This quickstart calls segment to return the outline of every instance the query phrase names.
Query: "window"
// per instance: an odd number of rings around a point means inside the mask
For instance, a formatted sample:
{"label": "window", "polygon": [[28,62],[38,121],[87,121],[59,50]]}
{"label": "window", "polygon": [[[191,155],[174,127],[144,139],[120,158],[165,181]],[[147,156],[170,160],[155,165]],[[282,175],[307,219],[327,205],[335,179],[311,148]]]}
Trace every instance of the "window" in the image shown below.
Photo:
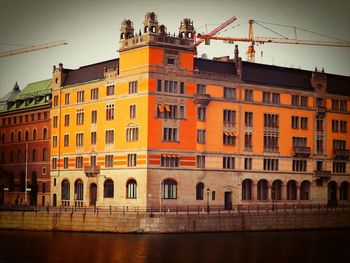
{"label": "window", "polygon": [[109,104],[111,105],[107,105],[106,108],[106,120],[114,120],[114,104]]}
{"label": "window", "polygon": [[196,167],[199,168],[205,168],[205,155],[197,155],[196,158],[196,162],[197,160],[196,165],[197,163]]}
{"label": "window", "polygon": [[71,94],[67,93],[65,95],[65,105],[71,104],[70,103],[70,95]]}
{"label": "window", "polygon": [[53,145],[52,143],[54,149],[55,148],[57,147],[57,135],[54,135],[53,138]]}
{"label": "window", "polygon": [[295,171],[302,172],[306,172],[307,170],[307,161],[305,160],[293,160],[292,170]]}
{"label": "window", "polygon": [[333,149],[338,150],[345,150],[346,148],[346,140],[333,140]]}
{"label": "window", "polygon": [[342,133],[346,133],[347,131],[347,121],[342,121],[341,119],[340,124],[340,132]]}
{"label": "window", "polygon": [[83,168],[83,157],[81,156],[77,156],[76,159],[76,166],[74,167],[79,168]]}
{"label": "window", "polygon": [[70,115],[68,114],[67,113],[64,117],[64,126],[67,127],[69,126],[70,122]]}
{"label": "window", "polygon": [[274,152],[278,151],[279,147],[278,146],[278,138],[279,140],[278,134],[273,134],[275,133],[270,134],[268,133],[264,135],[264,151],[271,152],[271,151]]}
{"label": "window", "polygon": [[323,152],[323,139],[317,139],[316,142],[316,150],[318,154],[322,154]]}
{"label": "window", "polygon": [[244,158],[244,169],[247,170],[252,170],[252,158]]}
{"label": "window", "polygon": [[114,144],[114,130],[106,130],[105,133],[105,144]]}
{"label": "window", "polygon": [[252,102],[253,100],[253,90],[245,90],[245,101],[247,101]]}
{"label": "window", "polygon": [[321,98],[317,98],[316,101],[316,106],[323,106],[323,99]]}
{"label": "window", "polygon": [[178,142],[178,129],[176,128],[163,128],[163,141],[172,142]]}
{"label": "window", "polygon": [[63,160],[63,167],[64,169],[68,169],[68,157],[64,157]]}
{"label": "window", "polygon": [[32,152],[32,161],[36,161],[36,149],[33,149]]}
{"label": "window", "polygon": [[104,198],[113,198],[114,196],[114,183],[111,179],[107,179],[104,183]]}
{"label": "window", "polygon": [[279,116],[276,114],[266,114],[265,112],[264,117],[264,127],[274,128],[278,128],[279,126]]}
{"label": "window", "polygon": [[245,179],[244,181],[243,179],[242,186],[242,200],[251,200],[252,196],[252,183],[251,179]]}
{"label": "window", "polygon": [[164,92],[173,93],[178,93],[178,82],[174,81],[170,81],[166,80],[164,82]]}
{"label": "window", "polygon": [[253,113],[251,112],[245,112],[245,126],[252,126],[253,124]]}
{"label": "window", "polygon": [[132,81],[130,82],[129,83],[129,94],[134,94],[138,92],[138,82],[136,81]]}
{"label": "window", "polygon": [[130,105],[129,110],[129,117],[132,119],[136,117],[136,105]]}
{"label": "window", "polygon": [[346,112],[347,110],[347,101],[343,100],[340,100],[340,111],[342,111]]}
{"label": "window", "polygon": [[162,80],[158,79],[157,82],[157,91],[160,92],[162,91]]}
{"label": "window", "polygon": [[167,61],[167,65],[174,65],[175,63],[175,59],[173,58],[168,58]]}
{"label": "window", "polygon": [[135,128],[127,128],[126,131],[126,141],[137,141],[139,136],[139,128],[137,127],[133,127]]}
{"label": "window", "polygon": [[280,94],[278,93],[272,93],[272,103],[276,104],[280,104]]}
{"label": "window", "polygon": [[263,92],[263,102],[266,103],[271,103],[271,93],[269,92]]}
{"label": "window", "polygon": [[84,123],[84,109],[77,109],[76,118],[76,125],[83,125]]}
{"label": "window", "polygon": [[291,124],[293,129],[298,129],[299,127],[299,117],[297,116],[292,116],[292,124]]}
{"label": "window", "polygon": [[235,146],[236,144],[236,138],[234,134],[235,133],[229,132],[223,132],[223,143],[224,145],[228,145]]}
{"label": "window", "polygon": [[234,88],[224,87],[224,92],[223,97],[227,99],[235,99],[236,97],[236,89]]}
{"label": "window", "polygon": [[93,100],[98,100],[99,96],[99,89],[97,88],[93,88],[92,90],[91,88],[90,99]]}
{"label": "window", "polygon": [[244,141],[245,151],[251,151],[252,149],[252,134],[247,132],[245,134]]}
{"label": "window", "polygon": [[236,122],[236,111],[232,110],[224,110],[223,113],[223,121],[225,126],[234,126]]}
{"label": "window", "polygon": [[43,138],[44,140],[48,139],[48,130],[49,129],[45,128],[43,130]]}
{"label": "window", "polygon": [[91,145],[95,145],[97,140],[97,136],[96,132],[91,132]]}
{"label": "window", "polygon": [[164,110],[165,108],[164,114],[164,118],[175,119],[177,119],[178,106],[176,105],[172,105],[164,104]]}
{"label": "window", "polygon": [[76,180],[74,186],[75,200],[80,201],[84,200],[83,199],[83,189],[84,189],[83,185],[83,181],[81,179],[77,179],[79,180]]}
{"label": "window", "polygon": [[333,99],[332,100],[332,110],[334,110],[338,111],[339,109],[339,100]]}
{"label": "window", "polygon": [[51,161],[52,167],[52,169],[55,170],[57,169],[57,158],[52,158],[52,163]]}
{"label": "window", "polygon": [[307,147],[307,138],[305,137],[292,137],[292,146],[295,147]]}
{"label": "window", "polygon": [[57,128],[58,126],[58,116],[54,116],[53,119],[53,128]]}
{"label": "window", "polygon": [[62,180],[61,190],[62,196],[62,200],[70,200],[70,185],[68,180],[64,180],[63,182]]}
{"label": "window", "polygon": [[106,96],[110,96],[115,94],[115,83],[113,82],[108,82],[106,88]]}
{"label": "window", "polygon": [[130,199],[136,199],[137,197],[137,182],[133,179],[129,179],[127,182],[126,188],[127,192],[127,198]]}
{"label": "window", "polygon": [[263,179],[262,179],[258,181],[257,188],[257,200],[262,201],[267,200],[268,196],[268,184],[267,180]]}
{"label": "window", "polygon": [[162,185],[163,187],[163,198],[166,199],[176,199],[177,197],[177,182],[171,179],[168,179],[164,180]]}
{"label": "window", "polygon": [[64,137],[64,147],[68,147],[69,145],[69,134],[65,134]]}
{"label": "window", "polygon": [[5,133],[2,133],[1,138],[1,143],[4,144],[5,142]]}
{"label": "window", "polygon": [[12,144],[14,142],[14,138],[15,138],[14,132],[11,132],[10,141]]}
{"label": "window", "polygon": [[97,162],[96,161],[97,157],[96,159],[96,155],[91,155],[90,158],[90,166],[96,166]]}
{"label": "window", "polygon": [[137,163],[137,159],[136,161],[137,155],[135,154],[128,154],[127,157],[128,158],[127,161],[127,166],[130,167],[135,167]]}
{"label": "window", "polygon": [[346,163],[344,162],[333,162],[333,173],[346,173]]}
{"label": "window", "polygon": [[91,122],[92,124],[96,124],[97,122],[97,110],[93,110],[91,113]]}
{"label": "window", "polygon": [[306,130],[308,129],[308,118],[306,117],[301,117],[300,120],[300,125],[301,129]]}
{"label": "window", "polygon": [[235,169],[235,158],[233,157],[229,157],[225,156],[224,158],[223,156],[223,169]]}
{"label": "window", "polygon": [[197,120],[201,121],[205,121],[206,119],[206,108],[204,107],[198,107],[197,110]]}
{"label": "window", "polygon": [[58,95],[54,96],[54,100],[53,101],[54,107],[58,106],[58,96],[56,96]]}
{"label": "window", "polygon": [[303,107],[308,107],[308,97],[306,96],[301,96],[300,99],[300,106]]}
{"label": "window", "polygon": [[29,116],[27,115],[25,115],[25,122],[27,123],[29,120]]}
{"label": "window", "polygon": [[216,192],[214,191],[212,191],[212,200],[215,200],[216,198]]}
{"label": "window", "polygon": [[180,94],[185,94],[185,83],[184,82],[180,82]]}
{"label": "window", "polygon": [[84,91],[78,91],[77,94],[77,103],[84,102]]}
{"label": "window", "polygon": [[197,84],[197,94],[206,94],[206,85],[201,84]]}
{"label": "window", "polygon": [[179,157],[176,155],[167,154],[163,154],[161,157],[161,167],[179,167]]}
{"label": "window", "polygon": [[[23,121],[23,117],[21,116],[19,116],[19,123],[22,123]],[[46,117],[47,116],[47,112],[43,112],[46,113]]]}
{"label": "window", "polygon": [[279,160],[277,159],[270,159],[264,158],[263,165],[263,170],[266,171],[278,171],[279,167],[278,168],[279,164]]}
{"label": "window", "polygon": [[113,167],[113,159],[114,159],[113,155],[105,155],[105,166],[106,168],[110,168]]}
{"label": "window", "polygon": [[337,120],[332,120],[332,132],[339,132],[339,121]]}
{"label": "window", "polygon": [[179,117],[179,118],[184,119],[185,117],[185,107],[184,106],[180,106]]}
{"label": "window", "polygon": [[84,141],[84,134],[82,133],[77,133],[76,136],[76,147],[83,147]]}
{"label": "window", "polygon": [[287,187],[287,200],[296,200],[297,196],[297,186],[296,181],[292,180],[290,180],[289,182],[288,180]]}
{"label": "window", "polygon": [[310,192],[310,182],[308,181],[304,181],[301,183],[300,192],[300,199],[303,200],[309,200]]}
{"label": "window", "polygon": [[196,200],[203,200],[204,198],[204,184],[202,183],[198,183],[196,186]]}
{"label": "window", "polygon": [[17,141],[20,142],[21,142],[22,138],[22,132],[20,131],[19,130],[17,135],[18,135]]}
{"label": "window", "polygon": [[299,96],[296,95],[292,95],[291,99],[292,97],[292,103],[290,103],[294,106],[299,106]]}
{"label": "window", "polygon": [[206,141],[206,130],[200,129],[198,129],[197,132],[197,143],[204,144]]}
{"label": "window", "polygon": [[317,131],[323,131],[323,119],[316,119],[316,127]]}

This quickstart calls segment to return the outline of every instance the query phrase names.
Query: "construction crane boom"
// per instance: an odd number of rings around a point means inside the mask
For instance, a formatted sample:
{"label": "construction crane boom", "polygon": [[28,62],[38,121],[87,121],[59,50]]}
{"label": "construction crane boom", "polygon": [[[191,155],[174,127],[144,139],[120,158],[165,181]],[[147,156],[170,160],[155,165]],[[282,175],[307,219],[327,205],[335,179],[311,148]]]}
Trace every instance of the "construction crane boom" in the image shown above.
{"label": "construction crane boom", "polygon": [[45,43],[17,49],[10,50],[8,51],[0,52],[0,57],[4,57],[26,53],[34,51],[46,49],[69,44],[64,40],[61,40],[57,41],[49,42]]}

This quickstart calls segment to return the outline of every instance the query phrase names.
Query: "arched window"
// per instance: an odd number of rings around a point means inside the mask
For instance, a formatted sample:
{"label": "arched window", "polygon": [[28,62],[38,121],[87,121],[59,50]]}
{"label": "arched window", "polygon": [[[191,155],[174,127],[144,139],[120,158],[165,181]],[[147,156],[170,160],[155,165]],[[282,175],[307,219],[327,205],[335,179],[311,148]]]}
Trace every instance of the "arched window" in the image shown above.
{"label": "arched window", "polygon": [[21,142],[22,138],[22,134],[21,131],[18,131],[18,136],[17,141],[20,142]]}
{"label": "arched window", "polygon": [[203,200],[204,186],[204,184],[202,183],[198,183],[196,187],[196,200]]}
{"label": "arched window", "polygon": [[14,141],[14,135],[15,137],[14,132],[11,132],[11,135],[10,140],[12,144]]}
{"label": "arched window", "polygon": [[104,183],[104,198],[113,198],[114,196],[114,183],[111,179],[107,179]]}
{"label": "arched window", "polygon": [[5,142],[5,133],[2,133],[1,140],[2,144],[6,143]]}
{"label": "arched window", "polygon": [[65,181],[62,181],[61,191],[62,197],[62,201],[69,201],[70,199],[70,185],[68,180],[63,180]]}
{"label": "arched window", "polygon": [[309,200],[310,198],[310,182],[308,181],[304,181],[301,183],[300,192],[300,199],[303,200]]}
{"label": "arched window", "polygon": [[29,133],[28,129],[25,133],[25,140],[28,141],[29,139]]}
{"label": "arched window", "polygon": [[244,181],[243,179],[242,186],[242,200],[251,200],[252,183],[252,180],[250,179],[245,179]]}
{"label": "arched window", "polygon": [[35,140],[37,140],[37,130],[35,129],[33,129],[33,135],[32,139]]}
{"label": "arched window", "polygon": [[137,182],[133,179],[131,179],[127,181],[127,186],[126,184],[127,190],[127,198],[132,199],[136,199],[137,197]]}
{"label": "arched window", "polygon": [[177,199],[177,182],[175,180],[169,179],[167,179],[163,181],[163,198],[166,199]]}
{"label": "arched window", "polygon": [[294,180],[290,180],[289,182],[288,180],[287,187],[287,200],[296,200],[297,198],[297,193],[296,195],[297,190],[296,181]]}
{"label": "arched window", "polygon": [[36,161],[36,149],[33,149],[32,152],[32,161]]}
{"label": "arched window", "polygon": [[44,128],[43,131],[43,139],[47,139],[48,137],[48,132],[47,128]]}
{"label": "arched window", "polygon": [[281,188],[282,184],[281,180],[276,180],[274,181],[273,182],[272,187],[271,196],[273,200],[281,200]]}
{"label": "arched window", "polygon": [[75,181],[75,189],[74,187],[75,199],[77,201],[82,201],[83,199],[83,183],[81,179],[79,179]]}
{"label": "arched window", "polygon": [[261,180],[259,180],[257,186],[258,187],[257,192],[257,199],[260,200],[267,200],[268,194],[268,185],[267,180],[263,179]]}
{"label": "arched window", "polygon": [[44,148],[42,154],[42,160],[46,160],[47,158],[47,150],[48,149]]}
{"label": "arched window", "polygon": [[341,183],[340,188],[340,200],[349,200],[349,193],[348,195],[349,183],[345,181]]}

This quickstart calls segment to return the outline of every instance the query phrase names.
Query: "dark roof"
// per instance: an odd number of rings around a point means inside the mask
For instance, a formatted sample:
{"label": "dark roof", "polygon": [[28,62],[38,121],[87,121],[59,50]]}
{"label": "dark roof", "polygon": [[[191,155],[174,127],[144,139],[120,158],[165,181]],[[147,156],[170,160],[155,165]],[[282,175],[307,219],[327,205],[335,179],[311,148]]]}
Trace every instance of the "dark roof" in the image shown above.
{"label": "dark roof", "polygon": [[331,74],[327,74],[327,92],[331,93],[332,94],[337,94],[341,95],[350,96],[350,77],[337,75]]}
{"label": "dark roof", "polygon": [[107,67],[115,67],[118,65],[119,59],[113,59],[111,60],[105,61],[89,65],[83,66],[78,69],[75,70],[65,69],[65,73],[67,74],[64,82],[64,86],[91,81],[100,79],[104,78],[104,68]]}
{"label": "dark roof", "polygon": [[194,69],[199,71],[206,72],[222,74],[235,75],[237,75],[236,66],[235,68],[235,63],[231,62],[227,62],[217,61],[206,59],[198,58],[194,58]]}

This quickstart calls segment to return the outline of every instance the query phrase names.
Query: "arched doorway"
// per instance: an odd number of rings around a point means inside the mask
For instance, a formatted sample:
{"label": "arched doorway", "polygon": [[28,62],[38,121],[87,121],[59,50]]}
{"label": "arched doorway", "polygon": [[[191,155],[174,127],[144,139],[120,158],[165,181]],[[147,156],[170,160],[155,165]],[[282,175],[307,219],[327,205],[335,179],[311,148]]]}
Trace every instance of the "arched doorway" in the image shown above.
{"label": "arched doorway", "polygon": [[274,181],[273,181],[272,185],[271,196],[272,200],[281,200],[281,195],[282,181],[280,180],[276,180]]}
{"label": "arched doorway", "polygon": [[96,206],[97,196],[97,185],[94,183],[93,182],[90,186],[90,206]]}
{"label": "arched doorway", "polygon": [[337,183],[333,181],[332,181],[328,183],[328,205],[332,207],[336,206],[337,204]]}
{"label": "arched doorway", "polygon": [[262,179],[258,181],[257,188],[257,200],[261,201],[266,200],[267,200],[268,196],[268,184],[267,180],[263,179]]}

